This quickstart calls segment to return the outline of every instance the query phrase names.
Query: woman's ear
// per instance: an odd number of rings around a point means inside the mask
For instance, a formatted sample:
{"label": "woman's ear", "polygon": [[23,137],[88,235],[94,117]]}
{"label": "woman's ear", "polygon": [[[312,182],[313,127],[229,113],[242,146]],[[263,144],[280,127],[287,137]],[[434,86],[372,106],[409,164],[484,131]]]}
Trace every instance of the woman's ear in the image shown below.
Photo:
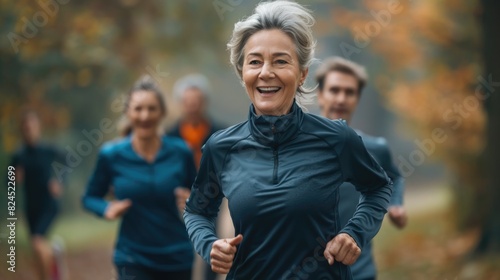
{"label": "woman's ear", "polygon": [[308,74],[309,68],[305,68],[305,69],[301,71],[301,74],[300,85],[303,85]]}

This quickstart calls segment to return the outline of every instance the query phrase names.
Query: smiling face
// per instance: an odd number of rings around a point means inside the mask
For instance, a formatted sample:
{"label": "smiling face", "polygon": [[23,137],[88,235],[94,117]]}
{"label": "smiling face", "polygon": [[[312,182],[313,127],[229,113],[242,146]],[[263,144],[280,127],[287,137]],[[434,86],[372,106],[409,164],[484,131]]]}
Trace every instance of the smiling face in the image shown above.
{"label": "smiling face", "polygon": [[318,95],[318,103],[319,103],[322,115],[330,119],[337,119],[341,118],[349,122],[358,104],[360,95],[358,87],[358,81],[355,76],[337,71],[333,71],[326,74],[323,88]]}
{"label": "smiling face", "polygon": [[244,47],[244,58],[242,70],[242,77],[247,93],[253,104],[257,115],[271,115],[278,116],[287,114],[290,110],[298,87],[302,84],[307,75],[308,69],[301,70],[295,48],[295,44],[289,36],[280,30],[274,29],[270,30],[262,30],[257,32],[250,37]]}
{"label": "smiling face", "polygon": [[165,114],[162,109],[159,102],[160,102],[153,92],[149,91],[141,91],[132,92],[127,110],[127,116],[131,124],[133,133],[140,138],[146,139],[158,136],[157,135],[158,128],[162,118]]}

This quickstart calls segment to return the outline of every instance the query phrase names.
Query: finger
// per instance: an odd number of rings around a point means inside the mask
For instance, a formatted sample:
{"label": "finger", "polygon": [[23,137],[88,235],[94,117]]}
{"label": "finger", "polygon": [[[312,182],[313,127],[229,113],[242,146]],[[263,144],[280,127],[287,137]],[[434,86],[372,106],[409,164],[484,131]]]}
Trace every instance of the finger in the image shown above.
{"label": "finger", "polygon": [[334,260],[338,260],[337,255],[338,255],[340,250],[342,246],[342,245],[339,239],[340,239],[337,235],[335,238],[331,240],[331,243],[329,247],[328,248],[329,253],[336,259]]}
{"label": "finger", "polygon": [[404,213],[398,220],[399,224],[398,222],[398,227],[401,229],[405,227],[407,223],[407,217]]}
{"label": "finger", "polygon": [[229,269],[227,269],[220,267],[212,265],[211,267],[213,272],[220,274],[225,274],[229,273]]}
{"label": "finger", "polygon": [[224,238],[224,240],[220,239],[222,240],[216,240],[218,241],[214,242],[212,250],[220,251],[221,253],[226,254],[234,254],[236,251],[236,247],[229,244]]}
{"label": "finger", "polygon": [[324,256],[327,260],[330,266],[331,265],[335,262],[334,254],[333,256],[332,252],[333,240],[331,240],[331,241],[327,243],[324,253]]}
{"label": "finger", "polygon": [[234,259],[234,254],[225,254],[221,252],[213,252],[215,253],[211,254],[211,260],[214,261],[222,262],[227,263],[232,263],[232,262]]}
{"label": "finger", "polygon": [[174,194],[179,197],[182,197],[189,196],[190,192],[190,190],[186,188],[182,187],[178,187],[174,189]]}
{"label": "finger", "polygon": [[119,204],[123,206],[124,207],[130,207],[132,205],[132,201],[129,199],[125,199],[120,201],[119,200]]}
{"label": "finger", "polygon": [[214,248],[214,249],[211,250],[210,256],[211,260],[215,260],[223,262],[232,262],[234,258],[234,254],[227,254],[218,250]]}
{"label": "finger", "polygon": [[342,238],[341,240],[337,240],[336,244],[337,244],[339,249],[338,249],[336,253],[333,253],[335,260],[343,263],[345,261],[347,254],[349,251],[348,245],[343,242],[345,242]]}
{"label": "finger", "polygon": [[395,227],[402,228],[404,223],[403,217],[399,216],[400,217],[395,217],[393,218],[394,224],[397,226]]}
{"label": "finger", "polygon": [[129,199],[127,199],[125,200],[120,201],[114,204],[116,205],[111,209],[114,210],[115,215],[119,215],[124,213],[125,212],[131,207],[132,203]]}
{"label": "finger", "polygon": [[360,248],[355,245],[355,247],[350,249],[345,258],[343,263],[346,265],[351,265],[355,263],[361,253],[361,252]]}
{"label": "finger", "polygon": [[181,205],[185,204],[188,198],[189,197],[177,197],[176,201],[177,205]]}
{"label": "finger", "polygon": [[177,198],[176,200],[176,204],[178,205],[182,205],[182,204],[186,203],[186,200]]}
{"label": "finger", "polygon": [[233,262],[231,261],[228,262],[216,260],[217,259],[212,259],[211,262],[212,265],[216,267],[219,267],[230,270],[229,269],[232,267]]}
{"label": "finger", "polygon": [[178,204],[177,202],[177,207],[182,210],[184,210],[186,203],[180,202]]}
{"label": "finger", "polygon": [[334,263],[334,258],[332,254],[327,250],[324,251],[324,256],[327,260],[330,266],[331,265]]}
{"label": "finger", "polygon": [[231,239],[227,239],[227,241],[230,245],[235,246],[239,245],[242,241],[243,240],[243,236],[240,234],[237,235],[237,236]]}
{"label": "finger", "polygon": [[120,204],[116,205],[116,208],[115,208],[117,212],[121,213],[127,210],[131,207],[131,203],[122,203],[124,204]]}
{"label": "finger", "polygon": [[397,227],[401,229],[401,228],[405,227],[407,219],[406,212],[403,207],[391,207],[390,210],[389,215],[391,219],[391,220]]}

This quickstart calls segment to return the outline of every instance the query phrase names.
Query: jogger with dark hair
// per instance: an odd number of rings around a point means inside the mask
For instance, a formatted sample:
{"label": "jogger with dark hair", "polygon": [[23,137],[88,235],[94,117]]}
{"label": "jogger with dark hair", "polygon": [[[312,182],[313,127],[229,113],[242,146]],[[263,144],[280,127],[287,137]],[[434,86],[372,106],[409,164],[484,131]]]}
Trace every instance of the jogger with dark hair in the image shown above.
{"label": "jogger with dark hair", "polygon": [[21,124],[21,129],[23,137],[23,145],[13,156],[10,165],[14,167],[16,171],[16,178],[18,182],[18,187],[24,187],[25,201],[25,212],[31,239],[31,244],[35,254],[38,274],[38,279],[58,279],[60,269],[56,260],[53,248],[47,238],[47,233],[53,223],[59,212],[59,199],[62,194],[62,178],[56,178],[52,170],[52,163],[55,161],[61,161],[63,157],[62,152],[54,146],[40,142],[41,132],[41,126],[39,116],[33,111],[28,111],[23,114]]}

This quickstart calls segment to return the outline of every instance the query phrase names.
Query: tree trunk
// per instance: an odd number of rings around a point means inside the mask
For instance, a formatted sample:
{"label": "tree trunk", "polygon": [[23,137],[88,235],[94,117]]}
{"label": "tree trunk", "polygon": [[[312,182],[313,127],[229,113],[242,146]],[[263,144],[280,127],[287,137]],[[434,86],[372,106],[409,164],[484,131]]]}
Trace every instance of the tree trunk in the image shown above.
{"label": "tree trunk", "polygon": [[484,74],[482,75],[489,85],[483,88],[485,96],[485,107],[488,121],[486,133],[487,142],[483,158],[485,161],[486,188],[489,198],[488,203],[484,203],[486,212],[486,218],[481,224],[482,234],[476,249],[476,253],[495,252],[500,252],[500,175],[498,169],[500,161],[500,71],[500,38],[499,34],[500,20],[500,1],[496,0],[482,0],[482,15],[481,22],[482,26],[483,44]]}

